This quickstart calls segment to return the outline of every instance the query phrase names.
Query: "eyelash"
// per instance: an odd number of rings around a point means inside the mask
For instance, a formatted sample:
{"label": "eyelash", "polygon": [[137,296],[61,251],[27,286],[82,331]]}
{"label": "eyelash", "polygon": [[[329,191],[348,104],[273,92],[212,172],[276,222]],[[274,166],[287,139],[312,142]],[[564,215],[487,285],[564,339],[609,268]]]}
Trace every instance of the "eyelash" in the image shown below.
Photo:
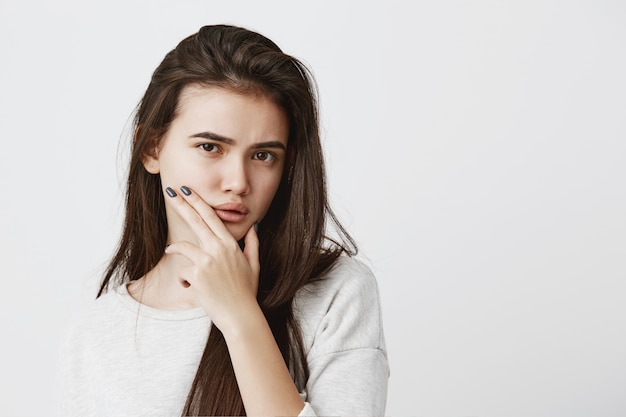
{"label": "eyelash", "polygon": [[[267,151],[258,151],[253,154],[253,160],[258,160],[262,162],[273,162],[277,160],[277,156],[275,153]],[[203,143],[198,145],[200,149],[207,153],[220,153],[221,149],[219,145],[212,143]],[[266,159],[259,158],[259,155],[263,155],[261,154],[266,155]]]}

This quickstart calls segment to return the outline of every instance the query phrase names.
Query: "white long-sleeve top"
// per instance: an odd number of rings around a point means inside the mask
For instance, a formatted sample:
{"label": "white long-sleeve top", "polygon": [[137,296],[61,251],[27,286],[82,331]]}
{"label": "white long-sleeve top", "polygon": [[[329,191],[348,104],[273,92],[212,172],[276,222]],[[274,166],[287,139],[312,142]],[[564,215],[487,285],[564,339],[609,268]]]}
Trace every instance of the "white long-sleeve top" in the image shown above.
{"label": "white long-sleeve top", "polygon": [[[59,410],[62,417],[130,416],[173,417],[180,415],[204,349],[211,323],[203,308],[179,311],[159,310],[140,304],[128,294],[127,287],[123,285],[95,300],[69,331],[62,349],[59,374],[60,384]],[[384,416],[389,372],[381,315],[380,300],[376,280],[370,269],[356,259],[343,256],[323,280],[304,286],[294,298],[294,313],[301,327],[310,376],[301,395],[306,404],[299,416]]]}

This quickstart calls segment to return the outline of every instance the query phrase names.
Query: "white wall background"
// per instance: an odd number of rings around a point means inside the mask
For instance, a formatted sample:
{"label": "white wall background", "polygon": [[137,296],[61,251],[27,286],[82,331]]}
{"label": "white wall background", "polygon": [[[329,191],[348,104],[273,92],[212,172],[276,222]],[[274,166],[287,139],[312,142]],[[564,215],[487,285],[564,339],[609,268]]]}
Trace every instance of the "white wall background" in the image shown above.
{"label": "white wall background", "polygon": [[57,349],[63,328],[78,305],[92,297],[100,274],[116,243],[121,219],[121,188],[124,165],[117,152],[131,113],[156,65],[179,40],[207,23],[233,23],[261,31],[312,67],[319,83],[332,198],[341,217],[357,239],[379,278],[392,373],[387,413],[391,416],[626,416],[626,3],[608,0],[371,2],[185,1],[90,2],[86,1],[0,2],[0,232],[2,353],[0,357],[0,414],[10,416],[50,415],[54,407],[54,378]]}

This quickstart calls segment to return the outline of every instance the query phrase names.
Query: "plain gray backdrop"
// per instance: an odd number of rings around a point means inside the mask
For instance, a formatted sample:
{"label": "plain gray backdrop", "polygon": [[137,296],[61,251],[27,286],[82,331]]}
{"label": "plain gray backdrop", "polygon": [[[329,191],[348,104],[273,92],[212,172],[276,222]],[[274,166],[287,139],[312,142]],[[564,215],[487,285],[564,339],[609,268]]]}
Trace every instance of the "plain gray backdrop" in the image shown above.
{"label": "plain gray backdrop", "polygon": [[46,1],[0,2],[0,108],[2,143],[0,154],[1,215],[0,232],[2,354],[0,358],[0,414],[14,416],[52,415],[55,405],[55,371],[58,346],[66,324],[85,302],[94,297],[98,280],[119,236],[130,118],[155,66],[176,43],[205,24],[231,23],[259,30],[311,67],[319,83],[323,132],[332,202],[379,279],[391,370],[387,415],[394,416],[626,416],[626,3],[618,1],[432,1],[428,2],[254,1]]}

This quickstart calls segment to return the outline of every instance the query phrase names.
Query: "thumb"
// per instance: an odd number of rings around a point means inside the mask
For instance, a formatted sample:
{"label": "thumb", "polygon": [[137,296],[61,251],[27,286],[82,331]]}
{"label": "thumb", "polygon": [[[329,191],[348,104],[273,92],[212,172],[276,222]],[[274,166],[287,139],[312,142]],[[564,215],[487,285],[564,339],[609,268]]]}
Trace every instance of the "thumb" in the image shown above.
{"label": "thumb", "polygon": [[254,225],[248,231],[245,236],[245,244],[243,252],[252,270],[256,274],[257,280],[260,271],[259,252],[259,240]]}

